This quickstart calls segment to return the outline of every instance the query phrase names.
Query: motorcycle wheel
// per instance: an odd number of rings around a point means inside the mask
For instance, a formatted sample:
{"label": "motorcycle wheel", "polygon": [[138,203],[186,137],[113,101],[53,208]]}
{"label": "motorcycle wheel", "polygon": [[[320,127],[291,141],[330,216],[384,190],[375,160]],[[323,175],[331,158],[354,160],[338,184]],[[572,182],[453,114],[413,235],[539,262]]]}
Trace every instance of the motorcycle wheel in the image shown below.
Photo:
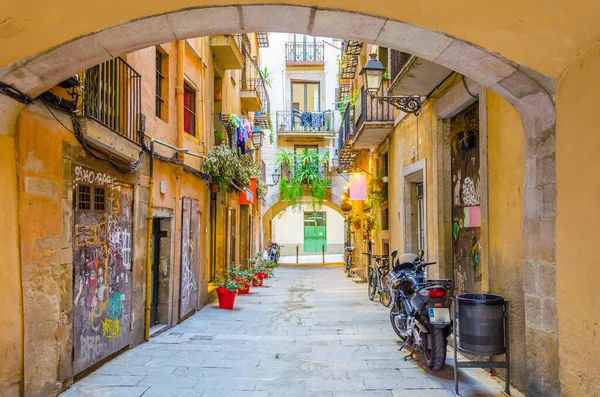
{"label": "motorcycle wheel", "polygon": [[406,339],[401,333],[399,328],[396,322],[396,317],[398,317],[405,310],[399,311],[397,308],[396,304],[393,304],[390,311],[390,319],[392,327],[402,342],[404,342]]}
{"label": "motorcycle wheel", "polygon": [[425,345],[423,349],[423,354],[427,367],[435,371],[439,370],[445,365],[447,346],[447,339],[442,328],[430,327],[431,337],[431,346],[429,346],[427,336],[426,334],[421,334]]}
{"label": "motorcycle wheel", "polygon": [[376,295],[377,289],[376,281],[375,279],[375,275],[373,274],[371,274],[368,287],[368,296],[371,301],[374,301]]}
{"label": "motorcycle wheel", "polygon": [[381,303],[386,307],[388,307],[391,305],[392,299],[390,288],[390,280],[388,276],[385,276],[382,281],[382,290],[380,298]]}

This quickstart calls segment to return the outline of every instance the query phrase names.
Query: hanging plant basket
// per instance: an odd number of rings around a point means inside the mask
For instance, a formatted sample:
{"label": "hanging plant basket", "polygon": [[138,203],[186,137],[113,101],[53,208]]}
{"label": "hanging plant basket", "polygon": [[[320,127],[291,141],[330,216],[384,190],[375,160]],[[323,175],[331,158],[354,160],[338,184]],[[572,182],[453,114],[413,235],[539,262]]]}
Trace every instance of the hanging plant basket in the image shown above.
{"label": "hanging plant basket", "polygon": [[216,183],[210,183],[210,191],[213,193],[217,193],[219,188],[219,185]]}
{"label": "hanging plant basket", "polygon": [[360,219],[358,222],[354,222],[353,224],[355,228],[355,229],[359,230],[361,227]]}
{"label": "hanging plant basket", "polygon": [[388,209],[388,200],[384,200],[382,203],[382,205],[384,209]]}
{"label": "hanging plant basket", "polygon": [[346,201],[342,203],[341,202],[340,208],[342,211],[347,212],[351,210],[352,210],[352,206],[350,202]]}
{"label": "hanging plant basket", "polygon": [[373,229],[375,225],[374,222],[368,222],[367,224],[367,228],[372,230]]}

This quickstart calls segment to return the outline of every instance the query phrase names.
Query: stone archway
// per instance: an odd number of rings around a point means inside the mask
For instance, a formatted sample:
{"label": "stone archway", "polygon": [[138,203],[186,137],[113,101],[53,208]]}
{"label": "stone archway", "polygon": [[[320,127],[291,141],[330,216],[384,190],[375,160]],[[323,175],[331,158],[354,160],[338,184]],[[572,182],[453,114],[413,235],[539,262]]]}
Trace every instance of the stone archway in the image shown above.
{"label": "stone archway", "polygon": [[[526,137],[524,203],[524,268],[529,269],[539,278],[554,274],[556,259],[555,229],[556,219],[555,108],[552,99],[553,92],[546,92],[548,78],[481,48],[445,34],[396,20],[337,10],[287,5],[245,5],[223,4],[219,7],[184,9],[140,19],[115,26],[81,37],[43,53],[13,63],[0,69],[0,80],[31,96],[36,96],[77,72],[119,55],[155,44],[194,37],[243,31],[285,31],[355,39],[411,53],[456,71],[493,90],[513,105],[521,116]],[[531,395],[547,394],[559,389],[558,380],[547,376],[549,366],[558,365],[558,336],[540,328],[534,312],[526,309],[527,338],[533,346],[541,344],[548,348],[543,352],[528,349],[530,378],[535,381],[528,387]],[[0,126],[9,134],[14,133],[16,116],[22,106],[10,102],[1,115]]]}

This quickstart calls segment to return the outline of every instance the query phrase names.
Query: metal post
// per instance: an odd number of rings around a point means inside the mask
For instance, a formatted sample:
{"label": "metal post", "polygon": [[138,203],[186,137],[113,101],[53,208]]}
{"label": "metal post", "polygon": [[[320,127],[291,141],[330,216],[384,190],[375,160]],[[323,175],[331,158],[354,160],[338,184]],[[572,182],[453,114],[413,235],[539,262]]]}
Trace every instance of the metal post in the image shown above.
{"label": "metal post", "polygon": [[509,329],[509,302],[505,300],[505,311],[504,315],[505,319],[505,339],[506,351],[505,355],[506,363],[506,369],[507,369],[505,381],[505,393],[510,396],[510,349],[509,334],[510,336]]}
{"label": "metal post", "polygon": [[296,264],[300,263],[299,262],[299,245],[297,245],[296,248]]}
{"label": "metal post", "polygon": [[324,265],[325,261],[325,248],[323,244],[322,246],[322,262]]}
{"label": "metal post", "polygon": [[454,322],[453,326],[454,358],[454,384],[455,394],[459,396],[458,385],[458,375],[457,370],[458,366],[457,357],[457,351],[458,347],[457,345],[458,311],[458,299],[453,299],[454,307]]}

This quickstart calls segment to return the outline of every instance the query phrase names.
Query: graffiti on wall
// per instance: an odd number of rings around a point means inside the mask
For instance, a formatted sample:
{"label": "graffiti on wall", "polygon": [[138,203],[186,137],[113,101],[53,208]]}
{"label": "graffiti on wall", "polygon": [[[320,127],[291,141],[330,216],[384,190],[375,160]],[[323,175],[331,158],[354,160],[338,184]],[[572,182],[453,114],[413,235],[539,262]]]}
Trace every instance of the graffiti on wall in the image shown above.
{"label": "graffiti on wall", "polygon": [[198,301],[198,285],[199,263],[200,254],[199,251],[199,232],[200,228],[199,207],[199,201],[183,197],[182,202],[181,262],[180,277],[180,318],[182,318],[196,309]]}
{"label": "graffiti on wall", "polygon": [[480,183],[479,124],[478,101],[451,119],[450,133],[451,147],[451,167],[453,192],[452,199],[452,213],[453,259],[455,283],[457,292],[472,292],[477,291],[477,284],[481,279],[481,273],[478,267],[480,260],[479,252],[481,251],[479,239],[481,222],[480,203]]}
{"label": "graffiti on wall", "polygon": [[[74,353],[73,372],[77,374],[107,356],[121,349],[130,343],[131,312],[132,219],[133,191],[131,186],[119,182],[113,177],[104,173],[92,170],[80,165],[73,165],[74,202],[73,249],[73,347]],[[91,187],[89,196],[81,197],[79,187],[83,185]],[[80,199],[90,202],[88,206],[80,206]]]}

